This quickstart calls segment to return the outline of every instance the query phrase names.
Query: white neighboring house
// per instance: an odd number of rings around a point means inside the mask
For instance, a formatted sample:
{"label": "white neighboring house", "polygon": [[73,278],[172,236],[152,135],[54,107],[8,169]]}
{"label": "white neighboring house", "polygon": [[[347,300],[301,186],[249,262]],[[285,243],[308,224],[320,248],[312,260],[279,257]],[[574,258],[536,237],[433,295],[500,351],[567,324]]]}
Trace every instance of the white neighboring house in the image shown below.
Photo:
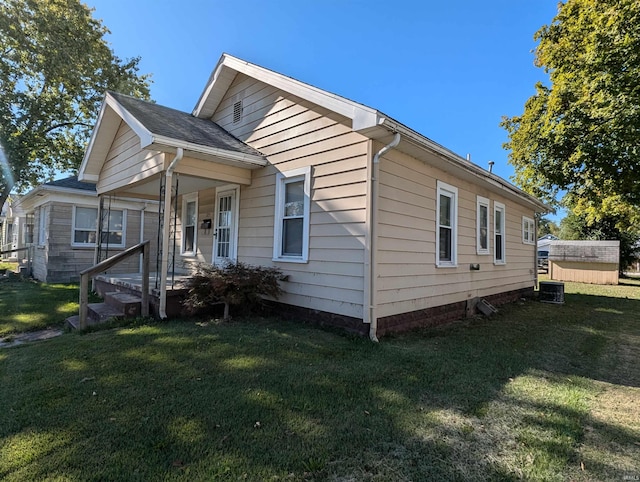
{"label": "white neighboring house", "polygon": [[[0,252],[9,251],[26,247],[32,241],[32,224],[29,217],[25,216],[19,205],[20,196],[16,195],[10,195],[5,202],[0,213]],[[2,255],[2,259],[15,261],[27,255],[23,252],[11,252]]]}
{"label": "white neighboring house", "polygon": [[[25,232],[33,234],[26,241],[34,243],[32,277],[44,282],[75,282],[79,280],[79,272],[94,265],[96,260],[96,241],[98,234],[99,199],[96,193],[95,184],[78,181],[76,175],[40,185],[21,197],[16,204],[26,227]],[[151,241],[152,253],[156,253],[158,212],[156,201],[125,199],[114,197],[107,200],[103,213],[103,233],[102,258],[107,257],[147,239]],[[133,258],[119,266],[112,272],[139,272],[139,262],[137,258]]]}

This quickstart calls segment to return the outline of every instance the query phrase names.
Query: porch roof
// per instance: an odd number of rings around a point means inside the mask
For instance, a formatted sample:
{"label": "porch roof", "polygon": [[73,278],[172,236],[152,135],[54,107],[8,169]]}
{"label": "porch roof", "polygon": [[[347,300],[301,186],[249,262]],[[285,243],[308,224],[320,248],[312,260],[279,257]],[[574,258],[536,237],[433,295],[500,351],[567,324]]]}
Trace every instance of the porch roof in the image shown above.
{"label": "porch roof", "polygon": [[211,120],[199,118],[184,112],[122,94],[109,91],[105,95],[105,99],[78,174],[81,181],[97,182],[99,175],[115,136],[119,125],[123,121],[139,136],[141,149],[152,149],[169,152],[175,152],[177,148],[183,148],[186,154],[196,158],[213,160],[245,168],[255,168],[267,165],[267,159],[258,151],[235,137]]}

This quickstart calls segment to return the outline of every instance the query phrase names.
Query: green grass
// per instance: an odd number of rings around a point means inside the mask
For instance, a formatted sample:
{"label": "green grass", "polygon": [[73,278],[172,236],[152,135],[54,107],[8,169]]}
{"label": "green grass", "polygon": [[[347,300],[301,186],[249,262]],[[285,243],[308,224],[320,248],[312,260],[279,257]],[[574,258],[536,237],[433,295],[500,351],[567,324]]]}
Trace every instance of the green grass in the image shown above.
{"label": "green grass", "polygon": [[0,270],[9,270],[14,271],[18,268],[18,263],[16,262],[12,262],[0,261]]}
{"label": "green grass", "polygon": [[298,324],[274,320],[255,319],[228,323],[190,321],[146,324],[83,334],[66,334],[51,341],[0,350],[0,480],[323,480],[342,481],[439,480],[616,480],[640,476],[640,369],[637,362],[640,349],[640,286],[596,287],[567,283],[565,305],[524,302],[504,307],[496,316],[384,339],[378,344]]}
{"label": "green grass", "polygon": [[18,280],[8,281],[3,279],[0,283],[0,336],[42,329],[52,326],[62,326],[66,318],[78,312],[79,301],[78,284],[53,284],[39,283],[29,280]]}

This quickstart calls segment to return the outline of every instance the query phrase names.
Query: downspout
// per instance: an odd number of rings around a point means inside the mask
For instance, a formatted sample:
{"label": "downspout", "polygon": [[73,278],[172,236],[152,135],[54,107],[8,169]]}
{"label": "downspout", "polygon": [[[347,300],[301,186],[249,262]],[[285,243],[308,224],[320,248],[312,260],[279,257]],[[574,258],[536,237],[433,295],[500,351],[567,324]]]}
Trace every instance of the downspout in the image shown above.
{"label": "downspout", "polygon": [[401,139],[401,135],[396,132],[392,141],[381,149],[374,155],[372,163],[371,184],[371,208],[369,214],[370,238],[369,262],[370,276],[370,285],[368,305],[370,326],[369,335],[371,341],[378,342],[377,333],[377,323],[376,280],[377,272],[375,259],[375,255],[377,247],[377,215],[378,177],[379,161],[382,156],[397,146]]}
{"label": "downspout", "polygon": [[164,209],[163,214],[162,252],[160,283],[159,315],[161,319],[167,319],[166,310],[167,273],[168,271],[168,253],[170,229],[171,199],[172,176],[174,170],[183,157],[183,148],[177,148],[176,155],[167,169],[165,175]]}

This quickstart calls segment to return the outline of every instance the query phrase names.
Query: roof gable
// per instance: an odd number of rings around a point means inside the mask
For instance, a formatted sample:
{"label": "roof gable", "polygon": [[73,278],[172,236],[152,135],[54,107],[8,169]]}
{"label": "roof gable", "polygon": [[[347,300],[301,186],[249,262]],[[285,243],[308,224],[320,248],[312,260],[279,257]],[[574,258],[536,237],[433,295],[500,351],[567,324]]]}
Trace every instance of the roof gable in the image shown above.
{"label": "roof gable", "polygon": [[537,212],[547,212],[552,211],[545,204],[496,175],[486,170],[377,110],[278,73],[239,59],[225,53],[221,57],[210,77],[193,111],[194,116],[208,119],[213,116],[239,73],[246,75],[350,119],[351,129],[385,144],[389,143],[396,133],[401,134],[401,142],[394,148],[425,162],[433,162],[433,153],[437,158],[437,167],[502,194],[532,208]]}
{"label": "roof gable", "polygon": [[267,84],[306,100],[344,116],[352,120],[352,130],[359,131],[377,126],[384,116],[375,109],[326,91],[284,75],[239,59],[224,53],[212,73],[193,111],[193,115],[200,118],[211,118],[234,80],[238,72],[257,79]]}
{"label": "roof gable", "polygon": [[121,123],[125,122],[134,132],[140,141],[140,149],[152,149],[172,152],[179,148],[183,148],[187,154],[190,150],[197,157],[215,156],[258,166],[266,165],[266,160],[258,151],[233,136],[212,121],[198,118],[181,111],[113,92],[107,92],[79,172],[79,178],[84,181],[96,182]]}

